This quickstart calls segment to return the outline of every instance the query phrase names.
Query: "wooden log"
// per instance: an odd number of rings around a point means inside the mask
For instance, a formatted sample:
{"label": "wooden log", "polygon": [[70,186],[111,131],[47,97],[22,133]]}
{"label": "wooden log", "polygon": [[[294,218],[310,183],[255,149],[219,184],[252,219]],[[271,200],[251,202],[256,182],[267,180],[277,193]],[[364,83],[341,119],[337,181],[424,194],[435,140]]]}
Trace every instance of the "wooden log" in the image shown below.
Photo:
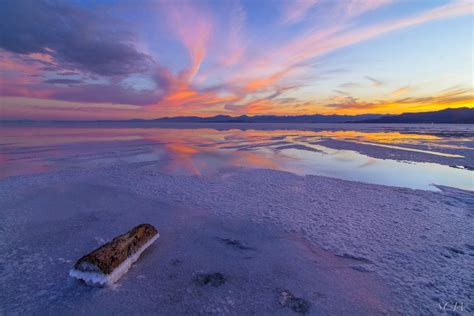
{"label": "wooden log", "polygon": [[135,261],[140,257],[141,253],[153,243],[159,236],[157,231],[151,224],[140,224],[126,233],[117,237],[95,250],[79,259],[74,266],[74,269],[70,271],[70,276],[80,279],[91,285],[98,285],[100,286],[114,283],[124,275]]}

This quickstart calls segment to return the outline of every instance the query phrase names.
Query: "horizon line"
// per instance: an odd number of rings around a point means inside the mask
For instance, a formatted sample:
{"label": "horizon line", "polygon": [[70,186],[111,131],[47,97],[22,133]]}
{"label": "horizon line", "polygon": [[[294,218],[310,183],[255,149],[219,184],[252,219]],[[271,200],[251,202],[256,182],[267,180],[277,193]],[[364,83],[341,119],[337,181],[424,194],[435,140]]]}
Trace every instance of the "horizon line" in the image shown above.
{"label": "horizon line", "polygon": [[[170,116],[159,117],[150,119],[138,118],[134,118],[119,120],[110,119],[92,120],[80,120],[58,119],[31,119],[27,118],[21,119],[0,119],[0,122],[16,122],[20,121],[41,122],[122,122],[139,121],[150,122],[163,119],[190,118],[209,119],[221,116],[232,118],[249,117],[249,118],[269,116],[280,118],[285,118],[315,116],[315,115],[326,117],[332,116],[345,117],[355,117],[371,115],[383,117],[386,116],[397,116],[405,114],[426,113],[430,113],[439,112],[447,110],[474,109],[474,107],[469,107],[464,107],[456,108],[448,107],[440,110],[434,111],[412,112],[405,112],[398,114],[380,114],[374,113],[352,114],[310,114],[288,115],[261,114],[255,115],[251,115],[243,114],[238,116],[234,116],[225,114],[219,114],[212,116],[196,116],[192,115]],[[290,122],[294,124],[298,122]],[[247,123],[253,123],[252,121]]]}

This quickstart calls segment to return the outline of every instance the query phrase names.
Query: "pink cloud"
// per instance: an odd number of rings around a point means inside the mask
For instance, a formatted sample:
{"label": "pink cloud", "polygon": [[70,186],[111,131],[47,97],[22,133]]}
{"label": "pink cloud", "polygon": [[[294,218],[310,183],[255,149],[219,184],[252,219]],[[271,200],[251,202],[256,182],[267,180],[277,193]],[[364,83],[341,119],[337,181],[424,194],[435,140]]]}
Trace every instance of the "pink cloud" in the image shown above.
{"label": "pink cloud", "polygon": [[227,50],[225,56],[220,60],[224,66],[229,66],[234,65],[238,63],[242,57],[246,49],[243,37],[243,29],[245,24],[246,18],[246,13],[244,9],[241,5],[239,1],[235,1],[233,4],[232,12],[230,20],[230,26],[228,34],[227,45]]}
{"label": "pink cloud", "polygon": [[202,9],[198,9],[189,2],[182,2],[178,5],[163,2],[161,7],[165,10],[169,25],[172,31],[174,31],[183,45],[187,50],[192,64],[182,73],[183,80],[190,83],[199,71],[202,63],[206,55],[210,38],[213,28],[212,20],[209,14]]}
{"label": "pink cloud", "polygon": [[286,1],[283,14],[283,24],[292,24],[297,23],[303,20],[306,16],[308,12],[319,0],[298,0],[294,1]]}
{"label": "pink cloud", "polygon": [[345,0],[347,1],[342,1],[341,4],[343,5],[348,16],[356,16],[375,9],[393,2],[393,0]]}
{"label": "pink cloud", "polygon": [[[281,80],[290,75],[295,73],[287,70],[297,67],[300,64],[322,55],[343,47],[349,46],[360,42],[368,40],[389,32],[427,22],[433,20],[469,14],[473,13],[470,3],[459,1],[442,6],[414,16],[398,20],[370,26],[363,29],[352,30],[348,25],[339,25],[323,30],[317,30],[311,33],[305,34],[288,43],[266,53],[255,60],[245,64],[238,75],[238,78],[248,77],[247,83],[243,86],[247,86],[253,82],[258,82],[258,88],[263,88],[276,82],[275,78]],[[381,5],[387,1],[371,1],[371,8]],[[264,74],[256,77],[251,75],[259,72]]]}

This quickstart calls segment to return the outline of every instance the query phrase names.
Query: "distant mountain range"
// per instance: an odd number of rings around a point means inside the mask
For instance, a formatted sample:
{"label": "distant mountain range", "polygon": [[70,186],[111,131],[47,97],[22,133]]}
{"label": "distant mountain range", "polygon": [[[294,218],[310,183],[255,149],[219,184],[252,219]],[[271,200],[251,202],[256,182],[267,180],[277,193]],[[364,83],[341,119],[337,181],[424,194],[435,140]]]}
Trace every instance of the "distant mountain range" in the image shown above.
{"label": "distant mountain range", "polygon": [[219,115],[211,117],[202,117],[188,116],[159,118],[151,121],[158,122],[184,122],[207,123],[345,123],[349,122],[364,123],[443,123],[474,124],[474,108],[466,108],[449,109],[431,112],[407,113],[396,115],[367,114],[359,115],[321,115],[317,114],[313,115],[282,116],[270,115],[249,116],[245,115],[235,117],[224,115]]}
{"label": "distant mountain range", "polygon": [[322,115],[318,114],[312,115],[283,116],[271,115],[266,115],[250,116],[244,115],[236,117],[221,115],[210,117],[182,116],[176,117],[167,117],[150,120],[136,119],[116,121],[112,120],[82,121],[36,121],[32,120],[0,121],[0,125],[17,125],[68,124],[84,124],[88,125],[107,124],[126,124],[128,125],[145,124],[149,126],[155,123],[408,123],[440,123],[463,124],[474,124],[474,108],[466,108],[446,109],[432,112],[406,113],[398,115],[365,114],[361,115]]}
{"label": "distant mountain range", "polygon": [[324,115],[316,114],[314,115],[281,116],[271,115],[266,115],[250,116],[244,115],[235,117],[224,115],[219,115],[211,117],[179,116],[181,117],[168,117],[156,119],[151,121],[158,122],[182,122],[205,123],[342,123],[350,121],[355,121],[368,120],[381,118],[385,115],[376,114],[350,115]]}
{"label": "distant mountain range", "polygon": [[405,113],[398,115],[390,115],[357,121],[357,123],[430,123],[459,124],[474,124],[474,108],[469,108],[466,107],[462,108],[458,108],[454,109],[450,108],[438,111],[414,113]]}

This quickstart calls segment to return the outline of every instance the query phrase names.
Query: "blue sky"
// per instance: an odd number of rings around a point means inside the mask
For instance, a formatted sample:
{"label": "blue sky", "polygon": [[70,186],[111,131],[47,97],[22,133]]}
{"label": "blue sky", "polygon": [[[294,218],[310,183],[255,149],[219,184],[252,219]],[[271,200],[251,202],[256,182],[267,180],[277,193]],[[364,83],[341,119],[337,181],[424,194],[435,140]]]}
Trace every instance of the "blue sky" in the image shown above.
{"label": "blue sky", "polygon": [[0,114],[5,118],[92,119],[150,118],[175,115],[314,114],[400,113],[442,109],[449,107],[473,106],[473,1],[393,0],[217,1],[53,1],[5,0],[0,3],[0,30],[4,35],[0,40]]}

